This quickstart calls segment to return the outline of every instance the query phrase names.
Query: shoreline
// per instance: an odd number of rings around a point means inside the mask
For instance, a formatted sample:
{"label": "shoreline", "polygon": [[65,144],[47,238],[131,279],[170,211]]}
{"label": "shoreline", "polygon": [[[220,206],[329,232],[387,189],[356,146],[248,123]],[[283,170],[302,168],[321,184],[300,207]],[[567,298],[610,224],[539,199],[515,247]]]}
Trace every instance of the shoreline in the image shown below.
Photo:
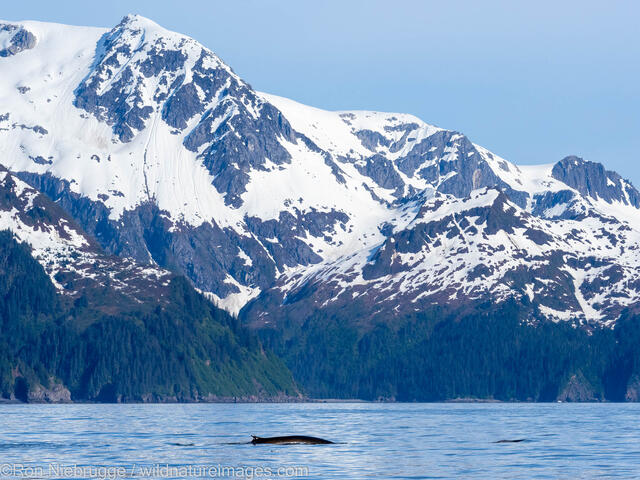
{"label": "shoreline", "polygon": [[386,400],[342,399],[316,399],[312,398],[272,399],[237,399],[221,398],[214,400],[188,401],[175,401],[177,400],[103,402],[82,400],[78,401],[66,401],[56,402],[38,401],[24,402],[13,399],[0,399],[0,408],[4,405],[152,405],[227,404],[354,404],[572,404],[620,404],[624,403],[633,404],[640,403],[631,401],[622,402],[600,401],[577,401],[573,402],[559,401],[550,401],[546,402],[486,399],[452,399],[432,401],[408,401]]}

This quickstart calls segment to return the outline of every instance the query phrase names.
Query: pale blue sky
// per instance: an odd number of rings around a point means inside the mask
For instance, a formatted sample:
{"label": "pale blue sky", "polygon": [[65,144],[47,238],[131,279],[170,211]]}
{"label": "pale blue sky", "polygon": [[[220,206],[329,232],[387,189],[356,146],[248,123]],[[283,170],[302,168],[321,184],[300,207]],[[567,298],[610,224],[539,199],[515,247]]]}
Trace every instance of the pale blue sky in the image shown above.
{"label": "pale blue sky", "polygon": [[32,1],[3,3],[0,16],[12,20],[30,19],[75,24],[112,27],[127,13],[139,13],[170,29],[190,35],[217,53],[255,88],[326,109],[365,109],[413,113],[429,123],[463,132],[476,142],[517,163],[552,163],[571,153],[602,163],[640,185],[640,2],[616,0],[460,1],[377,0],[279,1],[229,1],[184,0],[176,2],[140,1]]}

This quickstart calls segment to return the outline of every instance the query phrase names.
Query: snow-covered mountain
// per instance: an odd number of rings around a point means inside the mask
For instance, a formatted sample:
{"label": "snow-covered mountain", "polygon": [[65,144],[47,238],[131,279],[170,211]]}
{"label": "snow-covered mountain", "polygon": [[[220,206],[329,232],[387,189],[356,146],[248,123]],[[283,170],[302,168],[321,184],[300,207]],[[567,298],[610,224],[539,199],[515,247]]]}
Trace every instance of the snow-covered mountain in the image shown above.
{"label": "snow-covered mountain", "polygon": [[111,300],[137,305],[148,298],[157,301],[167,294],[170,280],[176,276],[156,266],[140,264],[130,259],[105,254],[97,243],[89,236],[56,204],[42,194],[0,167],[0,230],[10,230],[18,241],[24,242],[30,246],[32,256],[39,262],[57,290],[65,299],[76,300],[82,297],[89,288],[112,291]]}
{"label": "snow-covered mountain", "polygon": [[518,166],[471,142],[462,134],[432,126],[411,115],[360,111],[328,112],[254,90],[212,52],[189,37],[168,31],[143,17],[128,16],[111,30],[31,22],[0,22],[0,164],[56,202],[109,253],[187,275],[196,287],[233,314],[244,308],[249,321],[265,324],[296,312],[301,316],[315,309],[359,303],[362,317],[413,312],[433,303],[456,306],[479,301],[521,298],[534,304],[541,317],[612,325],[623,310],[640,300],[640,194],[629,182],[598,164],[572,157],[540,167]]}

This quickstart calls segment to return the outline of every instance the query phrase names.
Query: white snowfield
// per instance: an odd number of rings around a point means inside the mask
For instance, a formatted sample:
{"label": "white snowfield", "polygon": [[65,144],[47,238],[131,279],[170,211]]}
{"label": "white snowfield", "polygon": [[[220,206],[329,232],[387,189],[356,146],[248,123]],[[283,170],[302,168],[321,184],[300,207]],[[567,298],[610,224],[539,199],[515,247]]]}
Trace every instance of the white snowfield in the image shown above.
{"label": "white snowfield", "polygon": [[[536,195],[573,189],[552,177],[553,164],[538,166],[518,166],[476,145],[472,145],[497,177],[514,190],[529,194],[526,208],[506,202],[507,214],[521,218],[523,223],[548,234],[552,240],[540,245],[518,230],[487,235],[481,223],[472,232],[455,224],[472,208],[492,205],[499,200],[497,190],[478,189],[465,199],[435,192],[441,184],[457,175],[454,171],[431,182],[418,172],[457,160],[460,152],[449,146],[439,158],[426,159],[409,175],[397,165],[425,140],[446,131],[406,114],[353,111],[329,112],[261,92],[256,103],[239,99],[255,119],[266,104],[274,105],[295,130],[310,139],[322,152],[308,147],[305,142],[279,138],[280,145],[292,156],[289,163],[252,169],[239,207],[232,207],[212,184],[215,179],[203,163],[202,151],[190,151],[182,144],[197,124],[225,100],[220,96],[210,101],[204,114],[188,119],[186,128],[177,131],[162,119],[163,102],[155,100],[160,92],[170,95],[171,80],[183,75],[188,82],[203,51],[211,65],[224,69],[245,85],[217,56],[190,38],[166,30],[144,17],[128,16],[128,28],[116,44],[131,46],[133,57],[120,59],[135,70],[135,92],[141,92],[141,101],[131,97],[132,107],[152,106],[153,112],[129,142],[120,141],[110,124],[73,105],[78,86],[94,73],[99,41],[110,30],[36,22],[0,22],[22,26],[38,39],[34,47],[0,60],[0,163],[13,172],[47,173],[70,182],[72,191],[109,207],[111,220],[151,200],[166,212],[176,228],[213,223],[249,236],[245,218],[278,219],[280,212],[344,212],[349,219],[344,229],[336,229],[330,237],[301,232],[299,238],[324,260],[312,266],[278,266],[278,287],[287,293],[312,280],[336,285],[336,296],[360,285],[379,291],[386,301],[410,302],[418,310],[421,299],[466,296],[471,299],[490,291],[498,300],[517,294],[540,299],[543,314],[555,319],[578,318],[597,321],[605,317],[613,302],[623,306],[640,300],[633,284],[639,273],[640,211],[626,203],[583,198],[577,204],[555,205],[541,216],[531,215]],[[551,251],[565,251],[576,255],[616,262],[623,277],[598,294],[582,294],[582,286],[600,275],[606,267],[564,268],[574,287],[574,298],[564,303],[573,309],[563,310],[545,304],[548,279],[533,279],[520,290],[504,280],[506,274],[517,267],[535,270]],[[392,275],[364,281],[362,270],[376,250],[387,248],[392,238],[381,232],[382,225],[389,224],[394,234],[445,218],[463,233],[449,238],[443,232],[439,242],[432,238],[419,253],[398,255],[396,261],[411,268]],[[164,82],[142,73],[132,62],[146,57],[159,40],[165,48],[182,52],[188,60]],[[234,314],[262,291],[254,285],[241,283],[229,274],[227,282],[235,284],[241,292],[220,299],[217,291],[204,293]],[[362,169],[374,154],[388,160],[403,186],[386,188]],[[43,262],[50,262],[57,242],[57,237],[32,234],[18,234],[33,245]],[[98,77],[101,92],[122,78],[122,70]],[[581,208],[593,215],[580,221],[560,218],[568,210]],[[1,212],[2,228],[22,229],[9,212]],[[488,266],[491,275],[470,279],[477,266]],[[327,163],[324,152],[335,162],[344,183]],[[11,40],[8,33],[0,31],[0,48]],[[615,227],[616,240],[599,233]],[[366,131],[378,144],[367,144],[361,136]],[[238,254],[248,266],[253,261],[242,249]],[[231,108],[219,122],[241,113]],[[606,216],[615,219],[615,226],[603,220]],[[197,91],[198,99],[205,101],[205,92]],[[397,201],[406,194],[407,202]]]}

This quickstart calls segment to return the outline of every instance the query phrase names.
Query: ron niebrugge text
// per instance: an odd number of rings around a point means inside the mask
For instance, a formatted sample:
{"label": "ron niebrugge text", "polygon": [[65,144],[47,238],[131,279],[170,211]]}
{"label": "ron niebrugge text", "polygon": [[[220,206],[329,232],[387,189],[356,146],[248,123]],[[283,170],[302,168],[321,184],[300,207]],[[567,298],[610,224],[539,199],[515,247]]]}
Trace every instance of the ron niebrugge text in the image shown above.
{"label": "ron niebrugge text", "polygon": [[13,464],[6,463],[0,465],[0,478],[45,478],[56,479],[63,478],[116,480],[134,477],[139,478],[234,478],[250,480],[260,478],[288,478],[309,476],[309,468],[305,466],[252,466],[244,465],[232,466],[219,464],[213,465],[181,465],[177,466],[166,464],[115,466],[99,466],[51,463],[46,465],[39,465]]}

